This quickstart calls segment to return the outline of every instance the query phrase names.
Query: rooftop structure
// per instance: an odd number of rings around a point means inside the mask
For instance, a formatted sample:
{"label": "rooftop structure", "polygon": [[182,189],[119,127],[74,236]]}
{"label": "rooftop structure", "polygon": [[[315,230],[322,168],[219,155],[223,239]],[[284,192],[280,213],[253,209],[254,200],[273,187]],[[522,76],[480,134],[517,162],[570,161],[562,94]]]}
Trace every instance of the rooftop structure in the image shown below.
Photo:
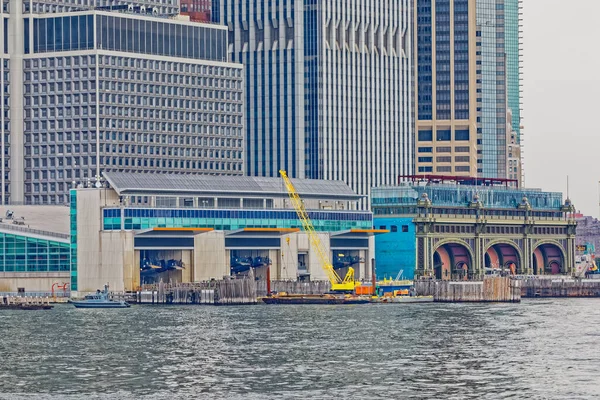
{"label": "rooftop structure", "polygon": [[[176,175],[142,174],[114,171],[103,174],[109,184],[119,195],[168,194],[205,195],[214,194],[243,197],[266,196],[281,198],[287,198],[287,192],[280,178],[195,175]],[[356,201],[362,197],[353,192],[348,185],[341,181],[331,181],[308,179],[292,179],[294,184],[303,198],[320,199],[328,198],[341,200]]]}

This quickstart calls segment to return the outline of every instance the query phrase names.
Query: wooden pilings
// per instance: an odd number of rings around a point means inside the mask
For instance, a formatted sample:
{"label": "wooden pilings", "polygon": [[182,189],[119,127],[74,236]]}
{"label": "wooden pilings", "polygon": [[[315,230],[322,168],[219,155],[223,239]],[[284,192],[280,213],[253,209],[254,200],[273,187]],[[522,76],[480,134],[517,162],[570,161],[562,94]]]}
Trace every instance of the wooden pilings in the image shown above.
{"label": "wooden pilings", "polygon": [[253,277],[241,279],[226,279],[218,281],[212,281],[192,283],[182,283],[171,285],[162,282],[156,285],[146,285],[141,290],[136,293],[136,301],[141,304],[187,304],[210,305],[226,305],[257,304],[256,286]]}
{"label": "wooden pilings", "polygon": [[[270,285],[272,292],[279,293],[284,292],[290,294],[323,294],[331,291],[331,284],[327,281],[315,281],[311,282],[291,281],[271,281]],[[267,282],[263,280],[260,280],[256,282],[257,293],[259,297],[266,296],[267,294]]]}
{"label": "wooden pilings", "polygon": [[425,280],[415,281],[415,289],[418,295],[433,296],[435,302],[520,302],[521,298],[521,282],[517,280],[506,277],[490,277],[480,281],[451,281]]}

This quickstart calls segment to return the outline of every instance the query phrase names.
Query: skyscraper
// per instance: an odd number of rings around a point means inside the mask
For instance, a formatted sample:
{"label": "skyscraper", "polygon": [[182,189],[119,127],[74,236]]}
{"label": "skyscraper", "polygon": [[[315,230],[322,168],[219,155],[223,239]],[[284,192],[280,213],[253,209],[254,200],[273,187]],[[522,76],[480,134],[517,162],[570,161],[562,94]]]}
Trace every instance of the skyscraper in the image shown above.
{"label": "skyscraper", "polygon": [[324,0],[214,0],[212,18],[228,27],[233,60],[245,64],[246,90],[246,170],[249,175],[276,176],[283,167],[292,177],[345,180],[359,194],[367,195],[373,186],[395,183],[398,175],[412,173],[413,163],[412,115],[411,10],[412,5],[410,0],[347,0],[335,2]]}
{"label": "skyscraper", "polygon": [[2,196],[5,203],[47,204],[66,203],[71,182],[81,182],[110,170],[146,172],[201,173],[243,175],[243,88],[242,65],[228,62],[226,27],[210,24],[199,24],[177,19],[177,4],[153,2],[94,8],[92,4],[77,4],[66,1],[42,3],[12,1],[5,8],[1,22],[4,48],[0,74],[4,88],[4,100],[1,106]]}
{"label": "skyscraper", "polygon": [[515,146],[520,146],[519,127],[520,123],[519,64],[519,37],[518,0],[415,0],[415,58],[416,80],[415,90],[416,106],[416,172],[503,178],[511,178],[512,172],[508,164],[510,132],[507,132],[507,118],[512,118],[512,127],[517,133]]}

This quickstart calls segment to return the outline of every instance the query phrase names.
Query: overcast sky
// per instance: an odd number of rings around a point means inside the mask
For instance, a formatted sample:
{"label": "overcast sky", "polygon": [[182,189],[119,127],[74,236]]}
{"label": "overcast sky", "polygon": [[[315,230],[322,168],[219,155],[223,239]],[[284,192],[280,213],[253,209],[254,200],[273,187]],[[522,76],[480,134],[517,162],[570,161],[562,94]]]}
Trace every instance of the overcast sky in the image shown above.
{"label": "overcast sky", "polygon": [[525,186],[566,193],[566,182],[569,175],[570,196],[576,208],[588,215],[599,216],[600,144],[600,23],[600,0],[524,0],[523,23],[524,44],[522,53],[523,69],[522,83],[524,88],[522,122],[524,126]]}

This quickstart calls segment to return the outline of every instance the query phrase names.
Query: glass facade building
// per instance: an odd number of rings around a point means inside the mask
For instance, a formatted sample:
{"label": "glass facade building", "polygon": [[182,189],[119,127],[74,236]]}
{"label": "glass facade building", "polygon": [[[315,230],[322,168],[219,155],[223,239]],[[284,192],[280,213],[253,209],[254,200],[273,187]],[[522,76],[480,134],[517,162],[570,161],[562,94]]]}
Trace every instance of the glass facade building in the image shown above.
{"label": "glass facade building", "polygon": [[508,100],[508,106],[512,113],[512,129],[517,135],[517,141],[520,145],[521,126],[520,128],[521,116],[521,100],[520,79],[521,63],[519,47],[520,45],[520,18],[521,0],[505,0],[504,5],[505,29],[505,38],[504,42],[506,55],[507,98]]}
{"label": "glass facade building", "polygon": [[67,243],[29,236],[0,232],[0,272],[52,272],[69,271],[71,267],[70,248],[69,244]]}
{"label": "glass facade building", "polygon": [[[411,173],[413,169],[412,50],[413,33],[410,28],[414,6],[412,0],[386,0],[374,2],[367,0],[336,2],[321,0],[287,1],[213,0],[213,21],[229,26],[233,60],[245,64],[246,92],[246,171],[248,175],[275,177],[282,167],[292,177],[302,178],[343,180],[359,194],[368,195],[371,187],[395,182],[398,175]],[[368,197],[364,198],[361,207],[368,207]]]}
{"label": "glass facade building", "polygon": [[[16,42],[10,42],[10,61],[6,60],[3,71],[12,103],[10,107],[4,106],[4,201],[16,204],[69,204],[68,193],[73,181],[83,183],[109,170],[195,174],[217,174],[240,175],[244,174],[244,123],[242,65],[227,62],[227,28],[218,25],[193,23],[165,18],[179,6],[166,3],[123,3],[118,12],[98,9],[85,11],[86,4],[74,11],[75,4],[64,2],[40,6],[32,2],[19,13],[10,13],[8,29],[19,30]],[[22,98],[22,107],[13,101]],[[22,24],[11,23],[18,17]]]}

